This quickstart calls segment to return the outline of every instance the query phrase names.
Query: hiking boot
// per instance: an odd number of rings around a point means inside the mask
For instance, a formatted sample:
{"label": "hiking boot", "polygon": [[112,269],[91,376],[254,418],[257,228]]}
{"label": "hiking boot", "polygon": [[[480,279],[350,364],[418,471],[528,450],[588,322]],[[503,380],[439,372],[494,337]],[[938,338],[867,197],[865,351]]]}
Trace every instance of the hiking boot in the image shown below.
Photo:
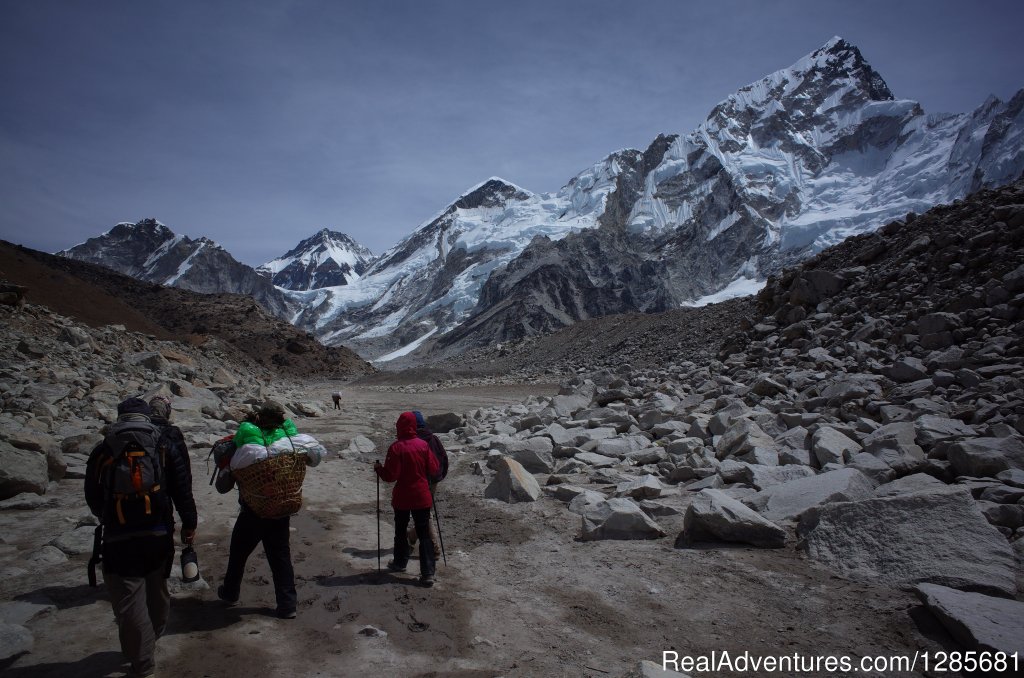
{"label": "hiking boot", "polygon": [[296,619],[297,614],[295,609],[277,609],[276,613],[279,619]]}
{"label": "hiking boot", "polygon": [[433,573],[428,575],[421,575],[420,580],[420,584],[425,587],[432,587],[434,584],[434,577]]}
{"label": "hiking boot", "polygon": [[224,586],[220,585],[217,589],[217,593],[218,599],[228,607],[236,606],[238,602],[238,597],[232,598],[227,595]]}
{"label": "hiking boot", "polygon": [[387,566],[388,570],[395,572],[406,572],[406,565],[397,565],[394,560],[390,560],[392,561],[388,561]]}

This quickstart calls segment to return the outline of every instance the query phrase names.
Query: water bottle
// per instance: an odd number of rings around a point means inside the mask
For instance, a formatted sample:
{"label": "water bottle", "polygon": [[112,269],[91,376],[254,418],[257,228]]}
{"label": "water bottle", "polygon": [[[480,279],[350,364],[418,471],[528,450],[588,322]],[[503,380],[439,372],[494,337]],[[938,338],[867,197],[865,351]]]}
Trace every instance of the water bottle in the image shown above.
{"label": "water bottle", "polygon": [[189,545],[182,550],[180,558],[182,577],[183,583],[191,583],[200,579],[197,555],[193,547]]}

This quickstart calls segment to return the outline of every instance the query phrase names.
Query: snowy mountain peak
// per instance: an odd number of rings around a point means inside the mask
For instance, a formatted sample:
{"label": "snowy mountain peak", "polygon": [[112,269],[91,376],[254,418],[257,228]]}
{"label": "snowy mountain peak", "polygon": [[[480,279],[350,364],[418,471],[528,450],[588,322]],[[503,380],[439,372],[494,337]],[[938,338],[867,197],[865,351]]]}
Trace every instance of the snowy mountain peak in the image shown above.
{"label": "snowy mountain peak", "polygon": [[473,209],[481,207],[497,207],[502,205],[510,199],[523,200],[529,199],[533,194],[518,186],[499,177],[492,177],[466,190],[453,204],[452,207],[462,209]]}
{"label": "snowy mountain peak", "polygon": [[305,239],[284,255],[259,267],[258,272],[271,278],[276,286],[295,291],[310,290],[351,284],[361,276],[374,258],[371,251],[343,233],[324,228]]}

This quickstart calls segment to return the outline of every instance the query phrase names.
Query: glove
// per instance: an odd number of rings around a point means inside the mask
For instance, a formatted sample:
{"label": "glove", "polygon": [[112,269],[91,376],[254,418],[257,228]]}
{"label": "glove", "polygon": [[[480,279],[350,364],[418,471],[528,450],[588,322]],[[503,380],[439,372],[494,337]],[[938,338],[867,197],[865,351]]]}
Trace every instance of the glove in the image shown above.
{"label": "glove", "polygon": [[181,533],[181,541],[183,545],[189,545],[193,543],[196,531],[195,529],[182,528]]}

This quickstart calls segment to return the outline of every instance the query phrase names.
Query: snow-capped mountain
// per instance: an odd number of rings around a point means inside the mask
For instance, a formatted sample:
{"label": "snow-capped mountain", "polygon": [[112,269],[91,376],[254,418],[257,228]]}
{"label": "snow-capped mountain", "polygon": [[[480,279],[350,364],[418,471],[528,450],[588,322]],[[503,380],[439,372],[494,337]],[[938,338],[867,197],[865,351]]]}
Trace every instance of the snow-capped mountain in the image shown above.
{"label": "snow-capped mountain", "polygon": [[251,267],[236,260],[216,242],[204,237],[195,240],[172,232],[168,227],[151,217],[135,223],[127,222],[120,223],[105,233],[57,254],[63,256],[104,266],[124,274],[143,280],[202,293],[220,293],[225,292],[249,295],[270,312],[280,317],[290,317],[291,311],[285,295]]}
{"label": "snow-capped mountain", "polygon": [[325,289],[304,298],[305,309],[295,319],[296,324],[315,330],[326,342],[360,345],[402,346],[455,328],[475,308],[482,285],[494,270],[511,262],[536,236],[556,240],[575,230],[595,228],[608,194],[614,189],[616,175],[632,162],[634,151],[614,154],[580,174],[557,194],[536,195],[495,176],[469,190],[378,259],[358,281],[344,288]]}
{"label": "snow-capped mountain", "polygon": [[897,99],[855,46],[835,37],[813,53],[726,98],[690,135],[659,136],[645,151],[621,150],[574,178],[557,194],[535,194],[496,178],[474,188],[379,259],[363,278],[343,290],[322,290],[296,320],[331,342],[361,342],[368,355],[394,348],[380,360],[401,356],[428,342],[450,347],[473,345],[548,331],[591,316],[636,310],[659,312],[739,287],[748,291],[788,259],[806,256],[848,236],[961,197],[976,189],[1011,182],[1024,171],[1024,90],[1007,103],[992,98],[970,114],[927,116],[916,101]]}
{"label": "snow-capped mountain", "polygon": [[345,234],[324,228],[301,242],[283,256],[266,263],[255,269],[260,273],[269,277],[276,286],[290,290],[300,291],[347,285],[359,279],[374,259],[372,252]]}

